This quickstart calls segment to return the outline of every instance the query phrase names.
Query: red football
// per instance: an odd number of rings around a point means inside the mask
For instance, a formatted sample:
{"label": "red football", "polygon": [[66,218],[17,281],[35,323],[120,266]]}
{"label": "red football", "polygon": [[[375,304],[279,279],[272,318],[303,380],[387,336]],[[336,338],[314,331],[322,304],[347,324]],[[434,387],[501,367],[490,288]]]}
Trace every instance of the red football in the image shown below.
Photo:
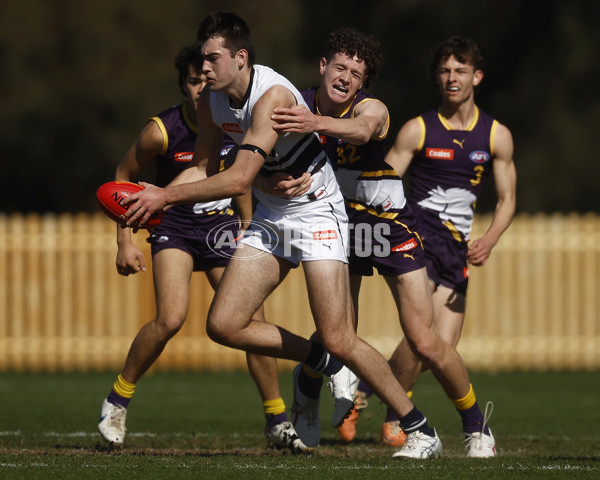
{"label": "red football", "polygon": [[[99,205],[107,216],[118,223],[121,223],[121,215],[124,215],[128,207],[121,205],[121,202],[127,197],[144,189],[143,187],[135,183],[124,181],[111,181],[100,186],[97,190],[96,194]],[[164,216],[164,212],[160,211],[153,214],[143,228],[153,228],[159,224]]]}

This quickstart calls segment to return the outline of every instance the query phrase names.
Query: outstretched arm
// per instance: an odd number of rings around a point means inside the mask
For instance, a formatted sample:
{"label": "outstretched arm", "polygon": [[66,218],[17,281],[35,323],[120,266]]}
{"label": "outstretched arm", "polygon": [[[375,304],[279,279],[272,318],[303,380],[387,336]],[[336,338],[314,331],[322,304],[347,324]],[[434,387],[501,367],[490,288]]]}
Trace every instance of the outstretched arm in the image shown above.
{"label": "outstretched arm", "polygon": [[[129,197],[126,203],[131,205],[125,217],[126,224],[142,226],[146,223],[152,214],[168,205],[203,202],[242,195],[248,192],[255,177],[264,163],[264,159],[261,153],[244,149],[240,149],[232,166],[226,170],[198,181],[170,185],[163,189],[146,184],[144,190]],[[252,122],[245,135],[242,143],[256,146],[265,152],[271,152],[279,135],[273,130],[270,115],[274,108],[295,105],[295,99],[289,90],[279,85],[268,90],[255,105],[252,114]],[[200,131],[200,126],[211,120],[210,105],[206,102],[199,102],[199,133],[194,156],[195,161],[200,161],[208,156],[211,161],[218,161],[209,152],[213,151],[217,135],[205,135],[207,129]]]}
{"label": "outstretched arm", "polygon": [[344,119],[329,116],[315,115],[304,106],[295,106],[291,108],[280,108],[274,109],[271,119],[276,122],[273,128],[278,132],[317,133],[334,137],[355,145],[360,145],[366,143],[373,137],[381,138],[387,134],[389,114],[386,106],[380,101],[373,99],[368,99],[357,105],[354,111],[353,117]]}

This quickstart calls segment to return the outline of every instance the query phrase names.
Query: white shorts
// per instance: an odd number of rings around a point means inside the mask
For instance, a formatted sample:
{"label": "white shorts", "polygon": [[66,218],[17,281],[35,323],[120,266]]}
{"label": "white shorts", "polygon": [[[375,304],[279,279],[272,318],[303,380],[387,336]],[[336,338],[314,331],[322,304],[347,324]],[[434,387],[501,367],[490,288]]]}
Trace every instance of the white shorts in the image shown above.
{"label": "white shorts", "polygon": [[296,265],[303,261],[335,260],[347,263],[348,227],[348,221],[342,195],[338,191],[333,195],[328,195],[326,199],[318,200],[283,210],[270,209],[259,202],[251,223],[241,242],[289,261]]}

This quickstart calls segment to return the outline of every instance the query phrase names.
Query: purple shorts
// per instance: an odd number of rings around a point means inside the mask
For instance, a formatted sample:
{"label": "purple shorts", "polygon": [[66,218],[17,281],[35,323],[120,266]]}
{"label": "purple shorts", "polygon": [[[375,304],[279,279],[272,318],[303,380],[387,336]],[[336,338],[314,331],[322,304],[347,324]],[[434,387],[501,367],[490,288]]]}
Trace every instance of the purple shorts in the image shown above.
{"label": "purple shorts", "polygon": [[237,217],[231,209],[209,214],[194,214],[191,210],[191,206],[175,206],[166,211],[163,221],[152,231],[150,236],[147,240],[151,245],[151,252],[153,256],[163,250],[173,248],[186,252],[192,257],[194,264],[193,271],[206,271],[216,267],[225,267],[236,249],[233,241],[214,241],[214,232],[218,232],[221,238],[234,239],[239,238]]}
{"label": "purple shorts", "polygon": [[425,257],[428,275],[431,280],[438,284],[448,287],[461,294],[466,295],[469,274],[467,262],[467,256],[468,244],[465,242],[459,242],[442,234],[427,226],[426,222],[421,222],[418,228],[423,240],[425,251]]}
{"label": "purple shorts", "polygon": [[397,217],[393,219],[384,217],[385,213],[378,215],[373,211],[358,210],[347,206],[350,226],[349,272],[353,275],[372,276],[374,267],[380,275],[389,276],[397,276],[425,267],[425,262],[422,242],[416,228],[416,221],[412,214],[411,209],[407,207],[399,212]]}

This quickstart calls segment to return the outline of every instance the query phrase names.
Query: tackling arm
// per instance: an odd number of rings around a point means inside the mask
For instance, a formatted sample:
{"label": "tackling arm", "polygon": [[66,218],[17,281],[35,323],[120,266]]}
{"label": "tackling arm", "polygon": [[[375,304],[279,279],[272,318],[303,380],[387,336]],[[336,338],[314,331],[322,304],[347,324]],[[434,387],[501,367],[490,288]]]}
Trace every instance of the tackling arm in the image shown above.
{"label": "tackling arm", "polygon": [[271,119],[277,123],[272,127],[278,132],[311,133],[315,132],[341,139],[346,142],[356,145],[366,144],[373,137],[381,138],[387,135],[389,115],[387,108],[383,103],[375,99],[369,99],[357,105],[351,118],[342,119],[329,116],[315,115],[303,106],[295,106],[291,108],[278,108],[274,109]]}
{"label": "tackling arm", "polygon": [[[264,159],[261,153],[244,149],[240,149],[232,166],[226,170],[199,181],[170,185],[163,189],[144,183],[145,190],[129,197],[124,203],[131,205],[125,217],[126,225],[131,225],[143,226],[153,213],[169,205],[187,203],[204,202],[242,195],[249,191],[255,177],[264,163]],[[277,139],[277,133],[273,130],[270,115],[274,108],[281,106],[290,106],[295,104],[295,99],[289,90],[278,85],[268,90],[255,105],[252,114],[252,122],[241,143],[258,147],[265,152],[271,152]],[[208,137],[199,134],[194,155],[196,161],[202,161],[215,143],[217,136]],[[206,108],[206,104],[199,104],[199,117],[203,122],[211,120],[210,107]]]}

